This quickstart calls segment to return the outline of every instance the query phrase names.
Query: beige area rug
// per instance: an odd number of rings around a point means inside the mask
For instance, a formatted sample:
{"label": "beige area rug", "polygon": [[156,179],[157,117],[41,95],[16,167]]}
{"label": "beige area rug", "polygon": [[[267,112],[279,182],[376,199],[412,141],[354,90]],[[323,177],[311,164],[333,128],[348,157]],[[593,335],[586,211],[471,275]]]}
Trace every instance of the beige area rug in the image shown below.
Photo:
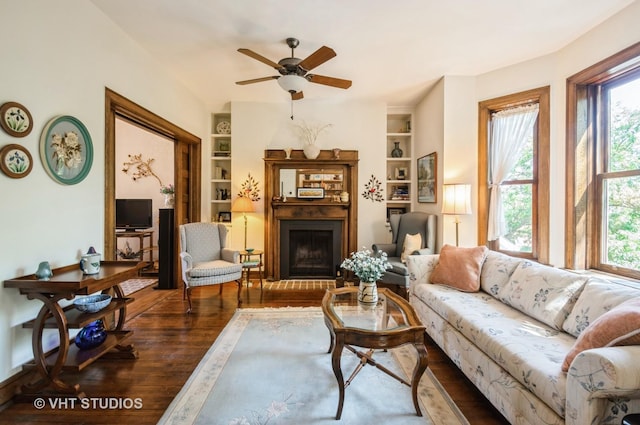
{"label": "beige area rug", "polygon": [[123,291],[124,295],[127,296],[133,293],[155,284],[158,282],[158,279],[150,278],[138,278],[136,279],[130,279],[121,283],[120,282],[120,286]]}
{"label": "beige area rug", "polygon": [[[338,388],[331,364],[331,355],[327,353],[330,339],[320,307],[290,308],[239,309],[198,365],[184,386],[172,402],[158,423],[177,425],[264,425],[336,425],[376,424],[395,425],[469,425],[467,421],[429,369],[424,373],[419,386],[419,398],[423,417],[417,416],[412,402],[411,389],[372,366],[365,366],[346,389],[342,419],[336,422],[335,417],[338,401]],[[374,355],[376,361],[404,377],[411,376],[416,360],[415,350],[410,344],[387,351],[377,351]],[[346,379],[360,360],[346,349],[341,359],[341,367]]]}
{"label": "beige area rug", "polygon": [[281,281],[263,282],[263,289],[270,290],[319,290],[332,289],[336,287],[335,280],[279,280]]}

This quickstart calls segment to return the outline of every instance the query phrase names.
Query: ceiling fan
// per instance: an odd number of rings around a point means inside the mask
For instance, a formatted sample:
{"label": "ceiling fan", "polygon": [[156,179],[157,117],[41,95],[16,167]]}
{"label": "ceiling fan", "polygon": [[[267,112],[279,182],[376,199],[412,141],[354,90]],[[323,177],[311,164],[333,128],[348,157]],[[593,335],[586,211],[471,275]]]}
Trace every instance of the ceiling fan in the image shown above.
{"label": "ceiling fan", "polygon": [[243,48],[238,49],[239,52],[270,66],[276,70],[282,75],[265,77],[235,82],[239,85],[244,85],[272,80],[277,80],[279,85],[286,91],[291,94],[291,100],[298,100],[303,98],[303,89],[309,81],[310,82],[345,89],[349,88],[353,82],[348,80],[314,74],[308,74],[308,72],[332,58],[336,56],[335,51],[329,47],[323,46],[304,59],[294,58],[294,50],[299,44],[299,40],[295,38],[287,38],[286,43],[291,49],[291,57],[283,58],[277,63],[272,61],[249,49]]}

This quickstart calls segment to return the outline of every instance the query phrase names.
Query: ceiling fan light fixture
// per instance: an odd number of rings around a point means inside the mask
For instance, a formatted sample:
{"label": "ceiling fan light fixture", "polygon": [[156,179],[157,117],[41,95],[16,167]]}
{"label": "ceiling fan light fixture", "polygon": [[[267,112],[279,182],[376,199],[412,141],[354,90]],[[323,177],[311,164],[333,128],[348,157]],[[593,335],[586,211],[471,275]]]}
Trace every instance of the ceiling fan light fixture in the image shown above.
{"label": "ceiling fan light fixture", "polygon": [[297,75],[284,75],[279,77],[277,81],[280,86],[286,91],[290,93],[297,93],[301,91],[305,88],[308,83],[307,79],[301,76]]}

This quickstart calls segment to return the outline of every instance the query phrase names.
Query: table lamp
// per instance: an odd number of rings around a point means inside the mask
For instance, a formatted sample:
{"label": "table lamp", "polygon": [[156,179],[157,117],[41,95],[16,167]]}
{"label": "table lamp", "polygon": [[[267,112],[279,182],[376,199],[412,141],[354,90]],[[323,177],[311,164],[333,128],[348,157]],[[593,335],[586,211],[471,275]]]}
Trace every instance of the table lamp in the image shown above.
{"label": "table lamp", "polygon": [[459,215],[464,214],[471,214],[471,184],[445,184],[443,187],[443,201],[442,214],[455,215],[456,235],[456,246],[459,245],[458,227],[460,222]]}
{"label": "table lamp", "polygon": [[250,213],[255,211],[253,203],[248,197],[238,197],[234,202],[231,209],[232,212],[239,212],[243,213],[244,221],[244,249],[247,250],[247,218],[246,213]]}

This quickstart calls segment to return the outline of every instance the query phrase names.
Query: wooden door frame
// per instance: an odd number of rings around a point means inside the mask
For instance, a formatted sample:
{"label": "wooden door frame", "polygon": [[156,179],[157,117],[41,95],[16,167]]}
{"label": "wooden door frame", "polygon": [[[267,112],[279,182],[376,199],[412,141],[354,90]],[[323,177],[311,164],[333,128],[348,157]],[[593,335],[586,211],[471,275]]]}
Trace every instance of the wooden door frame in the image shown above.
{"label": "wooden door frame", "polygon": [[[105,87],[105,188],[104,208],[105,214],[104,237],[105,244],[103,254],[105,260],[114,260],[116,248],[115,227],[115,183],[116,169],[115,158],[116,136],[115,132],[116,118],[121,118],[174,141],[174,182],[176,193],[174,228],[176,236],[178,224],[187,222],[200,220],[201,200],[201,139],[113,91]],[[178,153],[183,146],[187,146],[190,168],[185,172],[180,169],[180,157]],[[174,252],[174,269],[176,273],[175,280],[179,281],[178,252],[178,241],[175,237]],[[186,208],[183,199],[188,199]]]}

